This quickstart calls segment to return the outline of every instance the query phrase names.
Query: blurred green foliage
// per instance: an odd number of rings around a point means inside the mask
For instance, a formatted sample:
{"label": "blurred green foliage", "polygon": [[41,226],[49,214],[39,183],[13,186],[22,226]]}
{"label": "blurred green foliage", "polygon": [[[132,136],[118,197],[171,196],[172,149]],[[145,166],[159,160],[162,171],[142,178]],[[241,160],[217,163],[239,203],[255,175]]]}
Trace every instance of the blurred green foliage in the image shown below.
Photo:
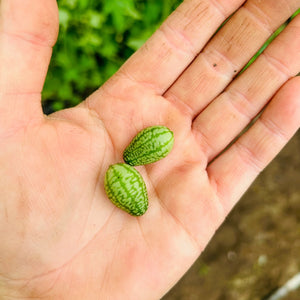
{"label": "blurred green foliage", "polygon": [[180,4],[181,0],[100,0],[58,0],[60,24],[60,31],[58,39],[53,51],[53,55],[46,80],[43,92],[45,111],[54,111],[77,104],[107,80],[135,50],[139,48],[171,12]]}
{"label": "blurred green foliage", "polygon": [[[58,0],[60,25],[60,31],[58,39],[53,51],[53,55],[43,91],[44,108],[46,113],[76,105],[105,82],[135,50],[137,50],[179,4],[182,0],[67,0]],[[271,41],[275,36],[279,34],[287,24],[283,24],[249,63],[252,63]],[[294,15],[299,14],[299,10]]]}

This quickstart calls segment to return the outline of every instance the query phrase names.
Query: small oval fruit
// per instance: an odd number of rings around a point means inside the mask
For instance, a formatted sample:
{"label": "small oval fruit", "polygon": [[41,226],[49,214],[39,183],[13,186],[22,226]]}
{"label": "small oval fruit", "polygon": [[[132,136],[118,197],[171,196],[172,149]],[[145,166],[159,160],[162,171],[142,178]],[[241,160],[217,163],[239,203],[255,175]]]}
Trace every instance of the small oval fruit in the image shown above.
{"label": "small oval fruit", "polygon": [[165,157],[169,154],[173,147],[174,141],[174,135],[172,131],[168,128],[164,126],[151,126],[139,132],[134,138],[125,150],[123,154],[123,158],[126,163],[133,166],[149,164],[157,161]]}
{"label": "small oval fruit", "polygon": [[106,193],[109,199],[118,207],[125,211],[134,216],[139,216],[143,215],[146,211],[148,207],[148,197],[145,183],[141,175],[136,169],[129,165],[123,163],[119,163],[110,166],[107,171],[105,176],[104,185]]}

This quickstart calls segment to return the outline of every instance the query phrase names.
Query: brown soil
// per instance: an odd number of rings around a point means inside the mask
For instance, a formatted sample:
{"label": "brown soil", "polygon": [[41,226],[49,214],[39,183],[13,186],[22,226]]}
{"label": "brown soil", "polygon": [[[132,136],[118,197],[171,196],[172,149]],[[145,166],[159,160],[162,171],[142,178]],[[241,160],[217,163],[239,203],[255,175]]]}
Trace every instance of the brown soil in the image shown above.
{"label": "brown soil", "polygon": [[[162,300],[263,300],[294,275],[300,271],[300,133],[299,131],[280,154],[260,175],[228,217],[209,244],[204,252],[182,279],[178,283]],[[298,289],[281,300],[300,300],[300,289]]]}

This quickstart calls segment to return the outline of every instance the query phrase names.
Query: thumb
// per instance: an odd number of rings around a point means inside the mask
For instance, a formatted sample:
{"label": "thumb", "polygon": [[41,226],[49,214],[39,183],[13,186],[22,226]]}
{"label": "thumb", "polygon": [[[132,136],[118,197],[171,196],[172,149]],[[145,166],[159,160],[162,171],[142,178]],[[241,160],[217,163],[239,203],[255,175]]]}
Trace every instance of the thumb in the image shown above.
{"label": "thumb", "polygon": [[40,105],[40,97],[47,71],[52,52],[52,47],[56,40],[58,32],[58,12],[56,0],[2,0],[0,3],[0,113],[3,114],[3,109],[12,113],[15,109],[11,109],[18,107],[18,110],[26,109],[26,114],[35,105]]}

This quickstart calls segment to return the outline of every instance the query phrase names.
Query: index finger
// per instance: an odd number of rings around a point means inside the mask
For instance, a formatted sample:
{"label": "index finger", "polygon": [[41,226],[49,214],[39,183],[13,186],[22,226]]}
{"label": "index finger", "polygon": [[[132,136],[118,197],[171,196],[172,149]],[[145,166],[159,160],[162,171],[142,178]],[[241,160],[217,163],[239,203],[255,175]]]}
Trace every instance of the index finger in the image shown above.
{"label": "index finger", "polygon": [[159,94],[165,92],[168,88],[191,62],[204,46],[219,27],[245,0],[186,0],[174,11],[154,34],[123,66],[118,73],[136,82],[152,88]]}

